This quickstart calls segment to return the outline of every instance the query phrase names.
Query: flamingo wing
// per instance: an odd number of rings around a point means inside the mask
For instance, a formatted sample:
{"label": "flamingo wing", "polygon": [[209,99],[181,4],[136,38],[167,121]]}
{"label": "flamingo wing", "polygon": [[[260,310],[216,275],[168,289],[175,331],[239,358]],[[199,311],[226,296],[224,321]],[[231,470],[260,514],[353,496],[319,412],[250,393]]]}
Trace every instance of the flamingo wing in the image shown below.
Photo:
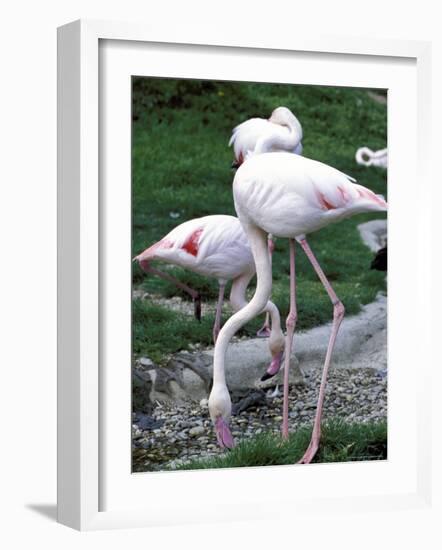
{"label": "flamingo wing", "polygon": [[229,142],[229,146],[233,146],[235,160],[240,164],[244,161],[249,151],[253,151],[259,138],[263,136],[270,136],[272,132],[272,127],[276,126],[268,121],[268,120],[260,118],[252,118],[240,124],[234,128]]}

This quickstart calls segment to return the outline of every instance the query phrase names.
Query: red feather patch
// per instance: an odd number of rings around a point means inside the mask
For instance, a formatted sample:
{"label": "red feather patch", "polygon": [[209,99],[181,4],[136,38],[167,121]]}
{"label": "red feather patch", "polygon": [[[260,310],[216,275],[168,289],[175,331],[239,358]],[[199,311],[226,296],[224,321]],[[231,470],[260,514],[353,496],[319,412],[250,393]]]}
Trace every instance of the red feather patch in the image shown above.
{"label": "red feather patch", "polygon": [[335,206],[329,202],[328,202],[323,193],[319,192],[318,195],[319,195],[319,199],[321,206],[327,210],[331,210],[336,208],[336,206]]}
{"label": "red feather patch", "polygon": [[199,245],[198,247],[199,241],[199,239],[203,231],[203,229],[201,228],[196,230],[186,239],[181,248],[187,252],[188,253],[196,257],[198,253]]}

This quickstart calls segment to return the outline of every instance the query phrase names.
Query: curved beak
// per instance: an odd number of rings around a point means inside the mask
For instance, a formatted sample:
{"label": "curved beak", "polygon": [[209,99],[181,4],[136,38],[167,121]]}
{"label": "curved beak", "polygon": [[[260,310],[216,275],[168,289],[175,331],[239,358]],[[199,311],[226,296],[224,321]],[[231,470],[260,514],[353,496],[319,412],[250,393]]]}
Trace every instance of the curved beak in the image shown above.
{"label": "curved beak", "polygon": [[220,416],[216,419],[215,424],[215,430],[217,438],[218,443],[221,448],[227,448],[232,449],[235,444],[229,427],[226,421]]}
{"label": "curved beak", "polygon": [[272,360],[265,374],[261,377],[261,381],[263,382],[271,378],[277,374],[280,370],[284,354],[284,352],[282,351],[275,355]]}

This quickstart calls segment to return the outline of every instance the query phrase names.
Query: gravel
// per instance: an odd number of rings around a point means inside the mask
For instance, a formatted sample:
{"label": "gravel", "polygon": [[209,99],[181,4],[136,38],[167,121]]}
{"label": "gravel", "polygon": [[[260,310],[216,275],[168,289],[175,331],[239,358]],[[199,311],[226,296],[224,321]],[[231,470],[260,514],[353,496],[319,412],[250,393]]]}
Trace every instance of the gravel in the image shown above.
{"label": "gravel", "polygon": [[[157,294],[147,292],[141,288],[135,288],[132,293],[133,300],[134,299],[148,300],[150,304],[158,305],[170,310],[193,317],[194,315],[194,306],[192,301],[183,299],[179,296],[167,297]],[[202,309],[201,312],[203,316],[210,314],[214,314],[216,310],[216,301],[203,300],[201,305]],[[228,304],[225,304],[226,311],[232,312],[228,308]]]}
{"label": "gravel", "polygon": [[[194,459],[216,456],[225,452],[218,448],[210,419],[206,401],[199,404],[189,401],[178,405],[159,403],[153,411],[151,423],[143,416],[142,426],[136,420],[141,417],[134,412],[133,419],[133,471],[156,471],[182,464]],[[340,418],[350,422],[363,422],[385,420],[387,415],[387,378],[385,372],[370,368],[358,369],[350,369],[338,368],[330,372],[326,393],[323,419]],[[280,432],[282,417],[282,394],[271,397],[269,392],[264,404],[257,404],[235,416],[231,417],[230,427],[235,440],[240,441],[254,436],[265,431]],[[295,386],[290,389],[289,416],[290,431],[294,431],[303,425],[311,425],[314,417],[321,373],[318,368],[305,373],[306,385],[302,387]],[[155,429],[142,429],[143,426],[155,426]]]}

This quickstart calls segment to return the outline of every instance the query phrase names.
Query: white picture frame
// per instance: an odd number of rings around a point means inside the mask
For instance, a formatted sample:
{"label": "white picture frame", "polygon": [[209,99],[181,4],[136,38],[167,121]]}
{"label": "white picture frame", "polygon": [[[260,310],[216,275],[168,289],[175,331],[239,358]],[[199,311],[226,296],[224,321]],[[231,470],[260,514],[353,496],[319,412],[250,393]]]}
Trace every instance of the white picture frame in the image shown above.
{"label": "white picture frame", "polygon": [[[140,486],[147,483],[153,493],[159,495],[162,486],[167,495],[177,487],[176,504],[167,499],[158,499],[155,506],[140,506],[135,498],[129,505],[129,491],[121,490],[121,504],[116,495],[111,506],[104,506],[102,485],[123,462],[114,461],[103,467],[103,454],[110,449],[104,441],[103,416],[109,413],[104,403],[108,398],[103,392],[116,390],[102,387],[102,350],[103,300],[107,299],[102,287],[102,226],[100,218],[103,190],[100,184],[100,117],[103,107],[100,103],[100,49],[105,42],[123,45],[127,49],[145,44],[165,44],[177,51],[198,48],[209,60],[215,47],[234,58],[245,53],[282,56],[295,52],[331,59],[377,60],[399,65],[402,59],[414,65],[417,88],[416,119],[409,123],[416,133],[409,141],[418,145],[407,156],[407,168],[395,163],[400,153],[393,140],[389,154],[392,181],[401,177],[411,185],[407,171],[419,169],[419,229],[409,242],[425,242],[419,249],[420,264],[409,272],[408,281],[419,289],[409,305],[410,311],[431,307],[431,234],[425,203],[430,204],[431,185],[427,164],[431,107],[427,85],[430,77],[430,43],[375,40],[351,37],[282,37],[268,44],[263,37],[242,37],[205,36],[204,29],[190,37],[185,29],[170,34],[140,25],[97,21],[75,21],[58,30],[58,285],[58,522],[82,530],[189,523],[197,521],[223,521],[269,517],[269,510],[252,489],[256,476],[264,476],[266,484],[287,485],[287,479],[295,480],[299,496],[276,491],[272,502],[290,504],[291,514],[324,510],[332,504],[335,511],[344,514],[356,507],[362,511],[377,509],[422,508],[430,506],[431,496],[430,432],[426,420],[431,416],[430,403],[424,392],[424,384],[428,384],[432,362],[421,363],[419,379],[413,382],[411,364],[420,346],[430,348],[429,314],[418,327],[419,341],[408,350],[408,370],[403,368],[417,402],[409,406],[413,452],[419,447],[429,451],[414,454],[395,480],[396,485],[383,490],[378,487],[364,493],[352,493],[352,483],[361,473],[352,465],[322,465],[305,468],[302,481],[292,467],[181,473],[179,478],[173,473],[152,474],[150,478],[131,475],[125,469],[120,482]],[[222,494],[216,506],[209,506],[201,497],[206,486],[221,487],[227,483],[242,484],[252,492],[225,509]],[[317,480],[331,478],[339,481],[344,468],[352,470],[344,493],[332,485],[324,492]],[[399,221],[401,212],[411,204],[392,186],[389,191],[390,200],[402,207],[390,210],[390,217]],[[371,465],[369,473],[394,478],[396,468],[393,459],[382,474],[380,465]],[[404,286],[399,286],[389,299],[399,305]],[[389,275],[393,280],[396,274],[394,254]],[[313,487],[310,499],[301,485]],[[186,506],[178,496],[186,493]],[[398,238],[393,226],[390,239]],[[395,325],[390,330],[394,339]],[[278,509],[279,518],[285,513]],[[175,76],[183,76],[177,69]],[[159,53],[151,52],[152,59]]]}

